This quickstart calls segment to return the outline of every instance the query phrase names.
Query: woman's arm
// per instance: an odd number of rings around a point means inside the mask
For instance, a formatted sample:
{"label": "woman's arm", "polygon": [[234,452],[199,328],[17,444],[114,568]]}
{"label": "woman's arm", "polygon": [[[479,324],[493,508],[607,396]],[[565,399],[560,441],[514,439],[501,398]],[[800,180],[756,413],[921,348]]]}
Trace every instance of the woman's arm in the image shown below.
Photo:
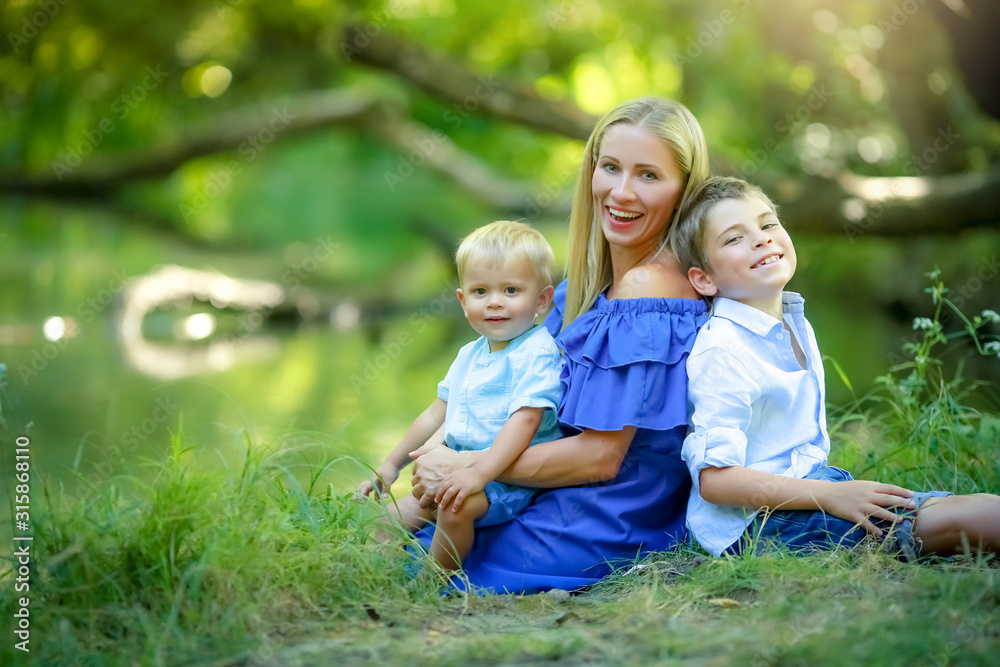
{"label": "woman's arm", "polygon": [[[523,452],[497,479],[502,482],[536,488],[549,488],[578,485],[609,480],[615,478],[637,429],[631,426],[619,431],[597,431],[588,429],[577,435],[554,441],[536,444]],[[422,508],[432,506],[443,479],[455,470],[473,465],[483,452],[456,452],[445,447],[428,444],[411,454],[415,461],[413,479],[413,495],[420,499]]]}
{"label": "woman's arm", "polygon": [[588,429],[577,435],[535,445],[524,451],[497,479],[502,482],[536,488],[550,488],[579,485],[610,480],[616,476],[636,431],[635,427],[630,426],[618,431],[599,431]]}

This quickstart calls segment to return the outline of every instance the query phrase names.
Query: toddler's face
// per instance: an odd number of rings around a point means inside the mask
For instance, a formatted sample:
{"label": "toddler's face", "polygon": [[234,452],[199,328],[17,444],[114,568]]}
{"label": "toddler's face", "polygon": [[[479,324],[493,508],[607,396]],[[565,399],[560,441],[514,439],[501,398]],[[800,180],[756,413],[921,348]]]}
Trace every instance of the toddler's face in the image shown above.
{"label": "toddler's face", "polygon": [[702,271],[703,280],[692,279],[695,289],[705,296],[721,296],[759,307],[759,303],[770,303],[784,288],[793,275],[796,267],[796,256],[792,241],[770,205],[756,196],[749,199],[726,199],[715,205],[708,217],[703,239],[711,267],[709,271]]}
{"label": "toddler's face", "polygon": [[540,285],[534,271],[526,260],[518,258],[495,262],[472,262],[466,269],[458,297],[471,326],[490,341],[490,351],[502,350],[509,341],[526,332],[534,326],[535,316],[545,311],[551,301],[553,290],[552,285]]}

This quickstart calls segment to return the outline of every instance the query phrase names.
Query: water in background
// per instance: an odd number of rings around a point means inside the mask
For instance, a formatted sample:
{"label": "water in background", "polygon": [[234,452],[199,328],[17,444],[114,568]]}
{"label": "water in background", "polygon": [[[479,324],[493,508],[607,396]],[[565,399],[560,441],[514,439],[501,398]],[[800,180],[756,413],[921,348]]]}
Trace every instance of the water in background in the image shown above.
{"label": "water in background", "polygon": [[[280,260],[216,254],[181,246],[144,230],[106,232],[83,211],[54,237],[33,238],[30,228],[0,242],[0,361],[8,365],[3,407],[8,427],[3,446],[11,446],[14,435],[27,433],[31,437],[32,471],[72,490],[83,482],[102,486],[123,475],[143,479],[168,450],[172,434],[182,433],[195,461],[206,467],[238,466],[245,454],[247,438],[258,446],[297,451],[294,461],[306,465],[344,456],[320,481],[348,493],[365,474],[362,462],[375,465],[431,400],[457,349],[476,335],[461,316],[445,261],[421,297],[394,301],[395,286],[385,285],[386,299],[371,301],[371,286],[354,286],[370,301],[357,300],[349,290],[312,285],[308,262],[299,262],[292,276]],[[799,242],[799,274],[792,288],[804,291],[821,347],[841,365],[859,394],[871,387],[873,378],[887,369],[902,341],[914,336],[907,324],[891,319],[878,295],[861,295],[826,273],[829,261],[843,261],[825,245]],[[899,308],[918,309],[925,298],[919,260],[908,274],[913,301]],[[834,404],[849,401],[850,393],[827,363],[829,397]],[[13,475],[6,456],[0,488],[7,492]],[[978,295],[998,293],[987,282]],[[318,243],[313,261],[322,260]]]}

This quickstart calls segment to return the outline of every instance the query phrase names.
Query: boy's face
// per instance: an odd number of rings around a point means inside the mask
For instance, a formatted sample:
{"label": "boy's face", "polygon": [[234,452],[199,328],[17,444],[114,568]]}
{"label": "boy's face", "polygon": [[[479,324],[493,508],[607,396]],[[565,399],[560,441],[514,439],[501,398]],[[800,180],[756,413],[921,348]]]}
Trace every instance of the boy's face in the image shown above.
{"label": "boy's face", "polygon": [[706,296],[723,296],[770,312],[776,298],[779,304],[781,292],[793,275],[796,267],[796,257],[792,241],[771,207],[757,196],[749,199],[725,199],[714,206],[707,220],[703,240],[711,267],[708,271],[695,267],[689,269],[689,278],[696,291]]}
{"label": "boy's face", "polygon": [[550,304],[554,291],[552,285],[540,285],[527,260],[516,258],[497,262],[472,262],[466,268],[461,287],[457,291],[458,299],[471,326],[480,334],[488,338],[491,352],[504,349],[509,341],[531,329],[536,315],[545,311]]}

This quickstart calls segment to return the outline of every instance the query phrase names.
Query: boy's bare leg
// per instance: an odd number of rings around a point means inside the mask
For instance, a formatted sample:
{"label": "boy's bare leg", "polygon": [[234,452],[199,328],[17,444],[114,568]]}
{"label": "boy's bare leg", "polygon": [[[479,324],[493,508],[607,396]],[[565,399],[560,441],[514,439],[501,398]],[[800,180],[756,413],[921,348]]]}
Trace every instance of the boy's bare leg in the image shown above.
{"label": "boy's bare leg", "polygon": [[964,552],[964,543],[974,551],[981,550],[1000,553],[1000,496],[982,493],[967,495],[957,495],[930,499],[918,510],[918,518],[914,522],[914,532],[923,555],[934,554],[946,556]]}
{"label": "boy's bare leg", "polygon": [[459,568],[471,549],[474,538],[474,522],[489,510],[489,502],[484,492],[480,492],[467,498],[457,512],[447,509],[439,511],[436,531],[431,546],[430,553],[444,569],[454,570]]}
{"label": "boy's bare leg", "polygon": [[[434,520],[436,509],[422,509],[419,505],[419,501],[411,495],[399,498],[395,503],[385,500],[389,515],[394,518],[413,534]],[[392,525],[382,525],[375,530],[373,536],[376,541],[384,544],[393,540]]]}

